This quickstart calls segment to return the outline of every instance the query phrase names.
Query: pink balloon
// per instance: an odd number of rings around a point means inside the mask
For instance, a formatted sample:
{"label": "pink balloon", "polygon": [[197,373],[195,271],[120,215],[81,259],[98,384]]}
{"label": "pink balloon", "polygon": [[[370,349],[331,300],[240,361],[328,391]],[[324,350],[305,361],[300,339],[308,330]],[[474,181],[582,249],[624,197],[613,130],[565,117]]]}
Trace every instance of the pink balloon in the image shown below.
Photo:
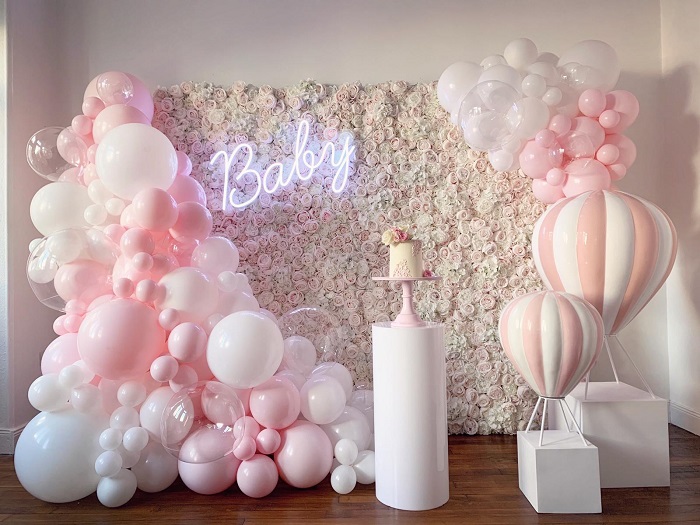
{"label": "pink balloon", "polygon": [[566,197],[572,197],[589,191],[604,190],[609,189],[611,181],[609,172],[605,166],[597,160],[589,159],[577,159],[568,164],[566,168],[567,174],[567,179],[563,187],[563,191]]}
{"label": "pink balloon", "polygon": [[547,172],[546,179],[547,183],[554,186],[561,186],[565,182],[566,178],[566,172],[560,168],[553,168]]}
{"label": "pink balloon", "polygon": [[197,324],[190,322],[186,322],[178,325],[172,330],[168,338],[167,344],[171,355],[181,362],[191,362],[200,358],[206,352],[207,336],[203,329]]}
{"label": "pink balloon", "polygon": [[129,228],[122,236],[120,240],[120,246],[123,254],[129,258],[141,252],[145,252],[149,254],[153,254],[155,247],[155,243],[153,237],[149,231],[141,228]]}
{"label": "pink balloon", "polygon": [[[248,436],[254,438],[258,435],[261,430],[261,428],[257,421],[251,416],[244,416],[236,421],[234,428],[234,435],[237,439],[243,436]],[[239,390],[235,390],[238,392]]]}
{"label": "pink balloon", "polygon": [[150,125],[150,121],[141,111],[134,107],[123,104],[117,104],[108,106],[98,114],[93,123],[93,136],[95,143],[100,143],[106,134],[114,128],[124,124],[134,123],[138,123]]}
{"label": "pink balloon", "polygon": [[[575,296],[560,292],[544,291],[523,295],[510,302],[502,312],[499,324],[499,333],[502,345],[510,361],[538,395],[550,398],[562,398],[572,391],[593,366],[601,351],[603,340],[603,323],[599,313],[589,304]],[[550,326],[562,326],[561,330],[550,330]]]}
{"label": "pink balloon", "polygon": [[272,459],[265,455],[257,454],[248,460],[242,462],[237,473],[238,486],[243,493],[250,497],[257,498],[265,497],[271,493],[277,485],[279,477],[277,467]]}
{"label": "pink balloon", "polygon": [[540,146],[534,141],[528,141],[519,156],[519,160],[522,171],[529,177],[535,179],[540,179],[545,177],[547,173],[553,166],[550,160],[549,149]]}
{"label": "pink balloon", "polygon": [[[133,91],[133,96],[126,104],[136,108],[144,114],[148,120],[148,124],[152,121],[154,113],[154,106],[152,97],[148,88],[140,79],[128,73],[115,72],[113,73],[123,74],[127,76],[131,82]],[[84,94],[84,101],[89,97],[95,97],[99,99],[97,88],[97,80],[101,75],[97,75],[88,85]],[[113,72],[102,73],[102,75],[107,75]]]}
{"label": "pink balloon", "polygon": [[554,132],[558,135],[562,135],[567,133],[571,130],[572,122],[571,118],[565,115],[561,114],[557,114],[552,117],[549,124],[548,129]]}
{"label": "pink balloon", "polygon": [[605,110],[606,102],[605,94],[601,90],[595,89],[587,89],[579,96],[578,106],[581,112],[588,117],[597,117]]}
{"label": "pink balloon", "polygon": [[58,373],[65,367],[73,364],[80,359],[77,343],[77,333],[67,333],[56,338],[48,345],[41,358],[41,369],[42,375],[53,373]]}
{"label": "pink balloon", "polygon": [[[206,352],[198,358],[188,364],[196,373],[199,381],[203,381],[211,379],[215,376],[211,371],[208,365],[206,357]],[[241,397],[241,400],[244,404],[244,409],[246,405],[245,402]],[[240,398],[240,394],[238,390],[234,389],[239,396]]]}
{"label": "pink balloon", "polygon": [[205,206],[196,202],[184,202],[177,206],[178,215],[177,220],[172,228],[170,228],[170,233],[175,239],[183,237],[202,240],[209,236],[211,232],[213,223],[211,214]]}
{"label": "pink balloon", "polygon": [[175,200],[179,204],[186,202],[196,202],[206,207],[207,201],[205,191],[199,182],[192,177],[181,175],[177,175],[172,185],[167,191]]}
{"label": "pink balloon", "polygon": [[252,436],[248,435],[244,435],[238,441],[235,447],[233,452],[236,457],[242,461],[248,460],[254,456],[256,451],[256,441]]}
{"label": "pink balloon", "polygon": [[188,463],[181,461],[178,462],[178,471],[182,480],[189,489],[200,494],[208,495],[220,493],[229,488],[235,483],[237,471],[240,465],[240,460],[231,454],[208,463]]}
{"label": "pink balloon", "polygon": [[299,392],[293,383],[288,379],[281,377],[273,376],[262,384],[253,388],[250,397],[250,407],[251,415],[263,426],[267,428],[280,429],[290,426],[298,418],[300,411],[300,399]]}
{"label": "pink balloon", "polygon": [[177,171],[177,175],[184,176],[189,176],[192,170],[192,163],[190,159],[187,154],[181,151],[177,151],[176,155],[177,155],[178,164]]}
{"label": "pink balloon", "polygon": [[177,204],[171,195],[164,190],[157,188],[147,188],[137,193],[132,202],[134,217],[137,223],[143,228],[150,230],[165,232],[175,224],[178,216]]}
{"label": "pink balloon", "polygon": [[307,421],[299,420],[281,432],[281,446],[275,454],[275,460],[281,477],[287,484],[299,488],[309,488],[321,482],[329,474],[333,460],[333,449],[330,439],[320,427]]}
{"label": "pink balloon", "polygon": [[534,179],[532,186],[534,195],[537,199],[546,204],[552,204],[565,197],[561,186],[555,186],[550,184],[544,179]]}
{"label": "pink balloon", "polygon": [[537,145],[543,148],[548,148],[552,146],[556,138],[556,134],[552,130],[548,129],[543,129],[538,132],[535,137],[535,141]]}
{"label": "pink balloon", "polygon": [[171,356],[165,355],[156,358],[151,364],[150,369],[151,376],[158,382],[164,382],[169,381],[174,378],[178,371],[179,365],[176,359]]}
{"label": "pink balloon", "polygon": [[596,160],[607,166],[616,162],[619,157],[619,150],[616,145],[610,144],[604,144],[596,153]]}
{"label": "pink balloon", "polygon": [[605,131],[596,120],[588,117],[576,117],[574,121],[570,132],[560,138],[560,142],[564,149],[564,154],[570,158],[593,157],[598,148],[602,145],[605,139]]}
{"label": "pink balloon", "polygon": [[629,91],[617,90],[608,93],[606,96],[606,109],[618,112],[620,116],[620,120],[618,124],[607,129],[606,132],[610,134],[617,133],[621,133],[635,121],[639,113],[639,103],[635,95]]}
{"label": "pink balloon", "polygon": [[92,131],[93,122],[90,118],[84,115],[76,115],[71,122],[71,127],[76,134],[83,136],[88,136]]}
{"label": "pink balloon", "polygon": [[[625,176],[627,172],[627,168],[623,164],[619,163],[615,163],[607,167],[612,181],[617,181],[621,179]],[[611,187],[612,190],[612,184]]]}
{"label": "pink balloon", "polygon": [[573,293],[593,305],[602,314],[606,334],[615,334],[625,327],[649,301],[663,284],[671,271],[677,250],[677,238],[674,226],[664,212],[654,205],[637,197],[619,192],[596,191],[563,200],[548,209],[536,223],[533,233],[533,255],[537,269],[548,289]]}
{"label": "pink balloon", "polygon": [[624,135],[618,134],[611,134],[606,137],[606,143],[618,147],[619,156],[616,161],[622,164],[627,168],[631,167],[636,159],[637,153],[636,147],[633,141]]}
{"label": "pink balloon", "polygon": [[281,443],[281,436],[277,430],[271,428],[267,428],[260,431],[256,438],[257,449],[260,454],[274,454],[278,449]]}
{"label": "pink balloon", "polygon": [[66,301],[73,300],[79,300],[84,303],[89,303],[98,297],[112,292],[109,272],[107,267],[91,260],[79,259],[69,263],[62,265],[58,270],[54,278],[54,285],[59,296]]}
{"label": "pink balloon", "polygon": [[104,378],[116,380],[127,380],[143,375],[149,368],[154,359],[165,351],[165,332],[158,323],[158,316],[155,310],[136,300],[128,299],[114,299],[95,308],[86,315],[78,334],[78,347],[81,357],[92,371]]}
{"label": "pink balloon", "polygon": [[94,119],[105,107],[104,102],[100,99],[96,96],[89,96],[84,99],[82,106],[82,110],[84,115],[90,118]]}
{"label": "pink balloon", "polygon": [[617,111],[611,110],[604,110],[599,117],[599,122],[606,131],[618,125],[620,121],[620,115]]}

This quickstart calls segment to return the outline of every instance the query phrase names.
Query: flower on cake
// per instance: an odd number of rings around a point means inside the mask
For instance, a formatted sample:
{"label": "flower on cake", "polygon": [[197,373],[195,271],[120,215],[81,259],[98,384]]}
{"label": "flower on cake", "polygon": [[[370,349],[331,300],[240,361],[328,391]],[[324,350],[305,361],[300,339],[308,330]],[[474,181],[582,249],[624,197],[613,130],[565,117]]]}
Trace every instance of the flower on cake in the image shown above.
{"label": "flower on cake", "polygon": [[384,245],[390,246],[398,244],[412,239],[412,235],[405,230],[397,227],[393,227],[383,232],[381,240]]}

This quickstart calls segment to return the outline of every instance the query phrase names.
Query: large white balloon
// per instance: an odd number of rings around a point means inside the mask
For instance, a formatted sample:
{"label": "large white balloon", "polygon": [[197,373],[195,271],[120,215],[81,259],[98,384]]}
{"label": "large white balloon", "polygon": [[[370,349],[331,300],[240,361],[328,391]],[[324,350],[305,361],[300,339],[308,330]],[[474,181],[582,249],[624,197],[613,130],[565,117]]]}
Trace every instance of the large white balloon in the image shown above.
{"label": "large white balloon", "polygon": [[134,495],[137,487],[137,479],[135,475],[131,470],[125,469],[121,469],[115,476],[102,478],[99,482],[97,489],[98,500],[105,506],[113,508],[121,506],[127,503]]}
{"label": "large white balloon", "polygon": [[452,115],[456,115],[459,109],[459,102],[476,84],[483,70],[479,65],[468,62],[458,62],[449,66],[441,75],[438,82],[437,89],[438,100],[442,107]]}
{"label": "large white balloon", "polygon": [[578,43],[563,53],[558,62],[558,66],[563,69],[564,73],[573,77],[571,83],[579,92],[587,89],[594,88],[609,91],[613,89],[619,79],[620,69],[619,61],[616,52],[611,46],[604,42],[596,40],[586,40]]}
{"label": "large white balloon", "polygon": [[14,456],[15,470],[18,478],[23,487],[36,498],[53,503],[60,503],[78,500],[91,494],[96,490],[100,479],[95,470],[95,461],[103,451],[99,443],[99,438],[102,431],[109,427],[109,419],[105,413],[83,413],[71,409],[51,413],[43,412],[37,415],[25,428],[18,441]]}
{"label": "large white balloon", "polygon": [[278,327],[269,317],[257,312],[241,311],[232,314],[222,319],[213,329],[209,338],[207,352],[207,360],[209,367],[219,381],[234,388],[251,388],[261,384],[273,375],[281,363],[284,345],[282,335]]}
{"label": "large white balloon", "polygon": [[161,298],[156,302],[156,306],[162,310],[173,308],[179,312],[181,321],[200,323],[217,309],[218,295],[218,288],[215,280],[199,269],[190,267],[181,267],[167,274],[158,282],[163,291]]}
{"label": "large white balloon", "polygon": [[70,228],[86,228],[90,226],[85,220],[84,215],[85,209],[93,203],[88,194],[87,188],[79,184],[70,182],[54,182],[41,187],[32,199],[30,206],[30,216],[33,224],[42,235],[48,236],[55,232]]}
{"label": "large white balloon", "polygon": [[175,178],[178,163],[175,149],[165,135],[151,126],[138,123],[129,123],[114,128],[104,136],[97,149],[95,163],[98,175],[106,188],[119,197],[130,200],[141,190],[151,187],[167,190],[172,184]]}

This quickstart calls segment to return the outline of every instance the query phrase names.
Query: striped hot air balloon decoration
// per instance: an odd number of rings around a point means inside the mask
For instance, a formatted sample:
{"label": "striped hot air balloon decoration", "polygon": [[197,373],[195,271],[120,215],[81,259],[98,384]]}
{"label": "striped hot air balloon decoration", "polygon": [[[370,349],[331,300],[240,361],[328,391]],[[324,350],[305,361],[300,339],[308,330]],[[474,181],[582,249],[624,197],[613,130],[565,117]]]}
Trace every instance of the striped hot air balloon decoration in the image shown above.
{"label": "striped hot air balloon decoration", "polygon": [[559,201],[545,212],[534,227],[532,245],[534,260],[538,271],[548,289],[570,293],[585,300],[595,307],[603,318],[606,335],[614,335],[627,325],[651,299],[665,282],[673,266],[677,250],[677,235],[672,222],[660,208],[640,198],[625,193],[600,190],[586,193]]}

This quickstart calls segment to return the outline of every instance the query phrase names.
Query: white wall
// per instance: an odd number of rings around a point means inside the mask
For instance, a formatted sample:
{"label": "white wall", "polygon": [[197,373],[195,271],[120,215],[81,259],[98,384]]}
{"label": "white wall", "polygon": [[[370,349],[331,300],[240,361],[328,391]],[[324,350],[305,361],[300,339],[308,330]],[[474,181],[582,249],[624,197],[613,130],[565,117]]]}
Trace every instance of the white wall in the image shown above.
{"label": "white wall", "polygon": [[668,332],[671,408],[671,421],[700,435],[700,258],[700,188],[698,175],[700,168],[699,140],[700,136],[700,38],[696,30],[700,22],[700,3],[692,0],[662,0],[661,21],[664,84],[663,121],[665,141],[662,145],[664,167],[660,177],[664,182],[658,199],[673,220],[678,232],[680,249],[677,262],[668,284]]}
{"label": "white wall", "polygon": [[11,451],[18,432],[35,413],[27,399],[27,388],[40,373],[39,363],[42,353],[54,335],[51,328],[57,313],[43,306],[35,298],[27,282],[25,271],[29,241],[38,236],[29,219],[29,204],[33,195],[45,182],[30,169],[25,160],[26,142],[33,133],[44,127],[65,124],[72,117],[65,96],[67,84],[61,65],[65,58],[61,50],[61,3],[48,0],[7,0],[3,5],[7,23],[3,25],[2,44],[7,46],[7,75],[2,75],[2,81],[8,83],[0,88],[7,96],[7,111],[0,109],[7,119],[7,138],[1,142],[7,149],[0,184],[6,190],[0,212],[0,266],[2,273],[0,280],[0,454]]}
{"label": "white wall", "polygon": [[[660,150],[661,39],[659,24],[659,0],[589,0],[585,2],[553,2],[549,0],[380,0],[297,0],[293,2],[266,0],[131,0],[111,1],[76,0],[48,3],[38,20],[53,16],[56,24],[38,37],[50,42],[60,26],[63,70],[36,68],[36,73],[67,81],[66,113],[78,113],[84,87],[91,78],[108,69],[126,70],[142,78],[152,88],[188,80],[229,84],[239,79],[255,84],[288,85],[310,77],[329,84],[357,80],[368,83],[392,79],[427,81],[437,79],[444,68],[457,60],[479,61],[489,54],[499,53],[512,38],[530,37],[544,50],[559,53],[577,41],[593,38],[607,41],[617,50],[624,70],[618,87],[632,90],[640,100],[642,114],[629,133],[640,151],[636,165],[621,187],[653,201],[666,181],[660,175],[665,157]],[[661,294],[622,335],[658,394],[669,396],[665,293]],[[22,232],[27,239],[33,235],[26,223],[27,200],[18,200],[11,216],[25,219]],[[45,330],[41,337],[50,338],[49,320],[17,326],[16,332]],[[46,103],[35,110],[44,117],[31,122],[33,130],[53,123]],[[22,373],[37,376],[39,368],[26,362]],[[24,291],[23,299],[37,311],[36,301]],[[9,0],[15,7],[28,3]]]}

